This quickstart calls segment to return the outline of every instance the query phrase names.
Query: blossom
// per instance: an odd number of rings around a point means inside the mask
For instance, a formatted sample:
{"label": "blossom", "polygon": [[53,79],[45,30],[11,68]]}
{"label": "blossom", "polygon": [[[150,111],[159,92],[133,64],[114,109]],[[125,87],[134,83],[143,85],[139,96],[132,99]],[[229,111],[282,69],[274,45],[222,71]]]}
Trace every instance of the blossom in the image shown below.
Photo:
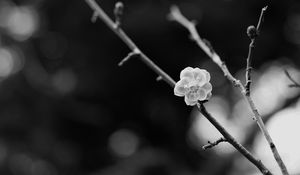
{"label": "blossom", "polygon": [[206,70],[198,68],[196,68],[188,67],[181,71],[180,75],[180,79],[176,84],[174,89],[174,93],[176,96],[185,97],[185,102],[186,104],[191,106],[196,105],[198,101],[202,101],[207,100],[211,97],[212,86],[210,82],[210,74]]}

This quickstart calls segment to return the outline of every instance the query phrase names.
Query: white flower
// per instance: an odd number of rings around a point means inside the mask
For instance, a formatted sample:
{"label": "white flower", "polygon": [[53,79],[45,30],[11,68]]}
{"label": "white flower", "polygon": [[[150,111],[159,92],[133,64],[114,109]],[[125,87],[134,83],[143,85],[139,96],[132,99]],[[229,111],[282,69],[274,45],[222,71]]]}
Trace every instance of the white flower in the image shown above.
{"label": "white flower", "polygon": [[174,93],[176,96],[185,97],[185,100],[186,104],[191,106],[196,105],[198,101],[202,101],[207,100],[211,97],[212,86],[210,82],[210,74],[206,70],[197,68],[188,67],[181,71],[180,75],[180,79],[176,84],[174,89]]}

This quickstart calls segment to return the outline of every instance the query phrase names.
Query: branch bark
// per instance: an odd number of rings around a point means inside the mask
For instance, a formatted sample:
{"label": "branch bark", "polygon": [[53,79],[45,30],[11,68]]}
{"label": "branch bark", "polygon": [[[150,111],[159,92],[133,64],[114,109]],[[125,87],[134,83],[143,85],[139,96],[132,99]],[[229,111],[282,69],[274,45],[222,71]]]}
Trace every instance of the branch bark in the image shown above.
{"label": "branch bark", "polygon": [[210,113],[209,114],[203,104],[198,104],[197,107],[199,108],[197,108],[209,122],[213,124],[216,128],[224,137],[228,143],[229,143],[243,155],[252,163],[265,175],[270,175],[272,174],[264,165],[260,160],[256,158],[245,148],[230,135],[227,131],[216,119],[212,117]]}
{"label": "branch bark", "polygon": [[258,19],[258,23],[256,27],[252,26],[249,26],[247,29],[247,34],[251,41],[249,45],[248,55],[247,57],[246,74],[246,79],[245,90],[246,95],[250,96],[250,92],[251,80],[251,73],[252,69],[251,65],[253,52],[255,45],[256,39],[258,36],[260,32],[261,26],[263,22],[265,13],[267,9],[267,5],[266,7],[262,8],[259,20]]}
{"label": "branch bark", "polygon": [[175,81],[166,73],[161,69],[144,54],[136,45],[127,35],[120,27],[118,23],[113,22],[103,10],[95,1],[96,0],[86,0],[87,4],[93,9],[95,15],[103,21],[119,38],[131,49],[133,53],[138,54],[141,61],[145,63],[148,67],[161,76],[163,80],[167,82],[169,85],[173,86],[175,85]]}
{"label": "branch bark", "polygon": [[206,150],[212,148],[216,146],[222,142],[226,142],[227,140],[226,139],[222,137],[222,138],[219,139],[214,142],[212,142],[208,141],[208,144],[207,144],[203,146],[202,147],[203,150]]}
{"label": "branch bark", "polygon": [[[213,48],[211,48],[211,45],[206,44],[205,40],[201,38],[197,31],[196,26],[194,22],[190,21],[184,16],[182,14],[177,6],[172,6],[170,12],[168,16],[169,19],[177,22],[187,29],[190,33],[192,40],[195,41],[198,46],[211,58],[213,62],[217,64],[223,72],[225,77],[227,77],[227,79],[233,83],[233,85],[239,88],[242,94],[246,100],[251,110],[254,115],[256,122],[268,143],[270,148],[277,163],[280,168],[283,175],[288,175],[288,172],[286,167],[280,156],[276,147],[270,135],[265,126],[260,114],[259,113],[249,93],[249,95],[248,96],[247,91],[243,84],[238,80],[232,76],[226,65],[221,59],[219,55],[215,52]],[[258,27],[260,28],[260,23],[259,21]],[[250,53],[251,55],[251,50]]]}
{"label": "branch bark", "polygon": [[[144,54],[126,34],[120,27],[120,26],[113,22],[108,16],[94,0],[86,0],[87,4],[94,10],[94,14],[99,18],[126,44],[132,51],[132,53],[139,55],[142,62],[143,62],[151,69],[160,77],[164,80],[173,88],[175,87],[175,81],[166,73],[161,69]],[[200,113],[209,120],[212,125],[223,135],[227,142],[233,146],[246,158],[254,165],[265,175],[272,175],[272,174],[259,159],[255,158],[250,152],[231,136],[225,128],[214,118],[207,111],[203,104],[198,103],[197,108]],[[226,64],[220,63],[221,64],[225,65]]]}

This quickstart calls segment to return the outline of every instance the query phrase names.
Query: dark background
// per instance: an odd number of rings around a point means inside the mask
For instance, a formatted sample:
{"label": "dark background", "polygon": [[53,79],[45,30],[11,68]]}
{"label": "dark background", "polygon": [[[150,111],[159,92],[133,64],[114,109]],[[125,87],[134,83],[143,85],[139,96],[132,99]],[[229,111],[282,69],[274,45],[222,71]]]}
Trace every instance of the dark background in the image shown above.
{"label": "dark background", "polygon": [[[69,1],[53,0],[25,0],[21,1],[1,0],[1,14],[0,47],[15,52],[12,71],[1,76],[0,89],[0,173],[18,175],[70,175],[85,174],[98,175],[172,175],[204,174],[208,175],[231,174],[235,172],[247,172],[248,168],[236,170],[234,161],[241,157],[235,152],[226,155],[218,154],[214,150],[204,151],[200,148],[207,140],[198,141],[199,145],[190,143],[190,129],[193,121],[192,108],[185,105],[183,99],[173,95],[173,90],[164,82],[156,82],[156,75],[137,59],[132,59],[123,66],[118,68],[118,62],[126,56],[130,51],[122,41],[99,20],[95,23],[91,22],[92,11],[84,0]],[[199,34],[209,40],[234,74],[245,69],[249,40],[246,34],[246,28],[252,24],[256,25],[262,7],[270,5],[254,52],[253,67],[259,72],[262,66],[278,60],[278,65],[288,64],[295,68],[299,65],[300,23],[300,3],[296,1],[274,1],[202,0],[176,1],[124,0],[125,12],[123,16],[123,28],[145,54],[177,81],[181,70],[188,66],[204,68],[212,73],[213,95],[219,95],[226,100],[230,113],[236,101],[237,92],[223,76],[219,69],[188,37],[188,32],[177,23],[168,21],[166,17],[171,4],[177,4],[187,18],[197,20]],[[29,24],[21,17],[15,19],[15,26],[10,28],[4,21],[10,18],[7,12],[21,7],[27,9],[37,25],[33,33],[29,35],[10,31],[16,28],[24,31]],[[112,18],[115,1],[103,0],[97,1]],[[294,103],[299,98],[295,96],[279,108],[277,111]],[[248,139],[247,146],[252,149],[253,139]],[[247,162],[245,167],[253,167]],[[0,63],[5,64],[5,57]]]}

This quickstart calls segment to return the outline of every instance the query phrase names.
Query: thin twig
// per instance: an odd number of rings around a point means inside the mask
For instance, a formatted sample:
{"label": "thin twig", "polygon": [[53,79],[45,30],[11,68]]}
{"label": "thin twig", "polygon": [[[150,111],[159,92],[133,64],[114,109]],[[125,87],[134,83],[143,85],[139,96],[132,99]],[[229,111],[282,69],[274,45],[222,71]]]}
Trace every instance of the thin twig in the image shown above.
{"label": "thin twig", "polygon": [[268,7],[269,6],[264,6],[266,7],[262,8],[260,16],[258,23],[256,27],[257,32],[258,36],[260,33],[261,27],[264,20],[264,16],[266,11]]}
{"label": "thin twig", "polygon": [[[288,175],[288,172],[284,163],[282,160],[274,143],[262,120],[261,116],[258,111],[251,97],[246,95],[246,90],[242,83],[238,80],[232,76],[232,75],[229,71],[226,65],[221,59],[218,54],[205,43],[198,33],[196,29],[196,27],[194,23],[190,21],[184,16],[182,14],[177,6],[172,6],[170,12],[169,16],[168,14],[169,19],[177,22],[187,29],[190,33],[192,38],[197,44],[212,60],[214,62],[220,67],[224,74],[227,79],[232,82],[234,86],[238,87],[248,103],[249,107],[250,107],[253,114],[260,129],[267,141],[275,159],[281,170],[283,175]],[[260,27],[260,23],[259,25],[259,29]]]}
{"label": "thin twig", "polygon": [[163,78],[163,80],[167,82],[169,85],[173,86],[175,85],[175,81],[167,74],[161,69],[145,55],[127,35],[119,26],[119,24],[117,24],[111,20],[108,16],[103,10],[95,1],[96,0],[86,0],[87,4],[93,9],[94,13],[97,13],[98,18],[99,18],[116,34],[132,51],[140,55],[139,57],[142,62],[143,62],[151,69]]}
{"label": "thin twig", "polygon": [[213,61],[214,62],[221,68],[224,73],[224,74],[230,81],[236,85],[240,85],[241,84],[240,81],[234,78],[229,71],[225,63],[222,61],[221,60],[219,56],[212,48],[210,44],[208,44],[207,40],[203,40],[199,35],[196,29],[195,25],[197,25],[194,22],[190,21],[182,15],[178,7],[176,6],[172,6],[171,9],[169,16],[168,14],[168,19],[177,22],[189,30],[190,34],[190,38],[197,43],[197,44]]}
{"label": "thin twig", "polygon": [[222,136],[221,138],[217,140],[214,142],[212,142],[208,141],[208,144],[207,144],[203,146],[202,147],[203,150],[209,149],[215,147],[213,146],[217,146],[219,143],[224,142],[228,141],[224,138]]}
{"label": "thin twig", "polygon": [[246,95],[250,95],[250,90],[251,82],[251,73],[252,69],[251,65],[253,52],[255,45],[256,39],[260,32],[261,27],[263,22],[265,13],[267,9],[267,5],[266,7],[262,8],[259,20],[257,25],[256,28],[253,26],[249,26],[247,29],[247,34],[251,41],[249,45],[248,55],[247,58],[246,75],[246,83],[245,85]]}
{"label": "thin twig", "polygon": [[[132,51],[139,54],[142,61],[155,72],[173,88],[175,87],[175,81],[167,74],[163,71],[156,65],[138,49],[138,48],[132,41],[123,31],[121,28],[117,27],[116,26],[115,24],[100,7],[94,0],[86,0],[86,1],[91,8],[97,13],[99,18],[113,31],[117,34]],[[219,122],[210,115],[207,111],[203,104],[198,104],[197,109],[209,120],[224,137],[231,144],[243,155],[251,162],[265,175],[272,175],[272,174],[264,165],[260,160],[256,158],[245,148],[232,137]]]}
{"label": "thin twig", "polygon": [[300,88],[300,84],[294,80],[286,69],[284,71],[286,75],[293,84],[290,84],[287,86],[292,87]]}
{"label": "thin twig", "polygon": [[125,63],[130,59],[134,57],[140,56],[140,53],[136,51],[133,51],[131,52],[123,59],[118,63],[118,66],[121,66]]}
{"label": "thin twig", "polygon": [[255,27],[253,26],[249,26],[247,29],[247,33],[251,41],[249,45],[248,54],[246,61],[247,61],[246,69],[245,80],[246,78],[245,89],[245,93],[248,97],[250,94],[250,90],[251,82],[251,75],[252,69],[251,65],[252,57],[252,53],[254,49],[254,45],[256,40],[257,35],[257,31]]}
{"label": "thin twig", "polygon": [[207,118],[207,121],[208,119],[224,137],[226,140],[228,142],[234,147],[251,162],[265,175],[271,175],[272,173],[262,164],[261,160],[260,160],[256,158],[246,149],[231,136],[226,130],[216,119],[212,117],[210,113],[209,114],[203,104],[199,104],[199,103],[197,104],[198,108],[197,108],[203,115],[203,116]]}

